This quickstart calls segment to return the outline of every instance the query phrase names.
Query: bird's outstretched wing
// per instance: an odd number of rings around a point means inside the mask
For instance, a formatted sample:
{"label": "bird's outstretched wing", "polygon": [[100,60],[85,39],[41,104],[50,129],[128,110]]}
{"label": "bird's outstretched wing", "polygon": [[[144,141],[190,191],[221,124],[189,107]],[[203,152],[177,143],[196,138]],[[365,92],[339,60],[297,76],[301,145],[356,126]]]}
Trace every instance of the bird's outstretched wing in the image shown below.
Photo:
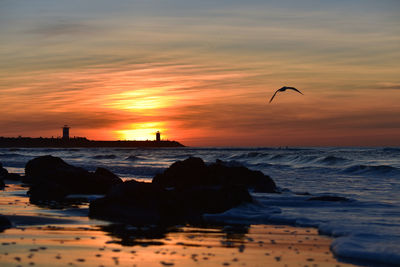
{"label": "bird's outstretched wing", "polygon": [[273,95],[270,100],[269,103],[271,103],[277,93],[280,89],[278,89]]}
{"label": "bird's outstretched wing", "polygon": [[286,89],[290,89],[295,91],[303,95],[305,95],[297,89],[293,87],[286,87]]}

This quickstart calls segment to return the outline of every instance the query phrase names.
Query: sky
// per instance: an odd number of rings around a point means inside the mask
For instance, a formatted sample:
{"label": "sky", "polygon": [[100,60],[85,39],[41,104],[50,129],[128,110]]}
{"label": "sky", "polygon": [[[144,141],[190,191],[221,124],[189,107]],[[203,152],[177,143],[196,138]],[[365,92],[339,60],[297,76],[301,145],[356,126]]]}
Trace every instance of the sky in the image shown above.
{"label": "sky", "polygon": [[[155,140],[155,132],[160,130],[162,139],[176,140],[187,146],[400,146],[400,0],[277,1],[257,0],[242,1],[136,0],[0,0],[0,136],[58,137],[62,134],[61,128],[65,123],[71,127],[70,136],[84,136],[93,140]],[[267,102],[277,89],[285,85],[297,87],[304,95],[291,91],[279,93],[271,104]]]}

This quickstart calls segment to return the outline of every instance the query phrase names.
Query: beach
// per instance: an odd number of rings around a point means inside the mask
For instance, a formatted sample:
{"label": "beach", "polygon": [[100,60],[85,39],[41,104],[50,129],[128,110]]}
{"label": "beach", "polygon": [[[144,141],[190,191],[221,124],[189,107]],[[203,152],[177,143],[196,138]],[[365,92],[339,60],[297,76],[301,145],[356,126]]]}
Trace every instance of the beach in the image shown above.
{"label": "beach", "polygon": [[229,225],[196,227],[191,225],[160,228],[154,225],[146,227],[137,227],[120,224],[113,224],[103,221],[91,220],[84,216],[87,206],[72,207],[63,210],[40,207],[29,204],[29,200],[24,194],[26,188],[13,184],[0,193],[1,212],[8,215],[15,226],[1,233],[0,256],[1,266],[352,266],[337,261],[330,250],[331,238],[319,235],[317,230],[312,228],[277,225]]}
{"label": "beach", "polygon": [[[11,173],[24,174],[26,162],[41,155],[52,155],[61,157],[71,164],[93,171],[98,167],[108,168],[126,182],[134,180],[150,183],[154,175],[163,171],[175,162],[184,160],[191,156],[199,156],[209,164],[221,158],[226,166],[245,166],[272,175],[280,194],[250,192],[254,203],[242,204],[220,213],[204,214],[202,224],[171,224],[164,226],[154,224],[136,225],[89,218],[89,202],[102,197],[98,195],[70,196],[72,200],[68,204],[52,201],[31,203],[27,194],[29,187],[18,181],[5,180],[6,187],[0,193],[0,214],[4,215],[12,222],[12,227],[1,232],[0,261],[2,266],[204,266],[348,266],[394,266],[399,256],[398,251],[396,218],[398,218],[398,204],[394,195],[399,182],[397,176],[399,150],[382,148],[372,149],[349,149],[335,148],[323,149],[305,148],[287,149],[253,148],[203,149],[190,148],[168,149],[75,149],[0,149],[0,156],[3,166]],[[365,188],[365,180],[369,180],[369,188]],[[385,168],[384,162],[392,165]]]}

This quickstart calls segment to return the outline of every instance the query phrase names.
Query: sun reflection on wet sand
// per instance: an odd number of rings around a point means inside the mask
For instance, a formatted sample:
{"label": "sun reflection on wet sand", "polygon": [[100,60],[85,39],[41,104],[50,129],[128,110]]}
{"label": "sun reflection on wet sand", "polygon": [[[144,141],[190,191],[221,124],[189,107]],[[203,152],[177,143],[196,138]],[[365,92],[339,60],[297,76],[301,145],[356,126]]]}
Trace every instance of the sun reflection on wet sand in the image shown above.
{"label": "sun reflection on wet sand", "polygon": [[2,267],[17,266],[207,266],[298,266],[298,264],[312,266],[337,266],[338,262],[329,250],[331,239],[317,234],[317,230],[310,228],[298,228],[286,226],[258,225],[233,225],[179,226],[163,227],[152,225],[145,227],[138,227],[89,219],[87,215],[87,203],[83,202],[61,207],[48,202],[40,206],[30,204],[26,195],[26,188],[16,184],[11,184],[5,190],[0,192],[0,209],[2,214],[7,215],[14,224],[14,228],[7,229],[0,234],[0,262]]}
{"label": "sun reflection on wet sand", "polygon": [[191,266],[263,266],[293,266],[303,262],[311,265],[336,266],[337,262],[329,251],[330,238],[320,237],[315,230],[306,228],[296,228],[284,226],[271,226],[263,225],[249,227],[249,233],[240,233],[226,227],[218,228],[203,228],[183,227],[165,235],[165,237],[159,239],[131,238],[136,241],[134,246],[120,245],[121,239],[110,233],[102,231],[100,227],[76,225],[52,225],[10,229],[2,234],[2,242],[0,248],[0,260],[3,266],[34,266],[64,266],[68,265],[77,266]]}

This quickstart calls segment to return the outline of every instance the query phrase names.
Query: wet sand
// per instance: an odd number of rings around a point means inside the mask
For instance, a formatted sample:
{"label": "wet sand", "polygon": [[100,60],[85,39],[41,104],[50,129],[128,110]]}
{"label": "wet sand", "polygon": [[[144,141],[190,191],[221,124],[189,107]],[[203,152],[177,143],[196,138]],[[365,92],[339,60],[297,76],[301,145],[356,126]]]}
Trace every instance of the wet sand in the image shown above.
{"label": "wet sand", "polygon": [[331,238],[319,235],[315,229],[268,225],[203,226],[179,226],[164,228],[153,226],[139,228],[125,225],[87,219],[87,203],[67,207],[51,209],[47,206],[40,207],[30,204],[25,194],[27,189],[17,185],[12,185],[0,193],[0,214],[8,215],[16,227],[0,232],[0,266],[7,266],[311,266],[352,266],[337,261],[329,250]]}

